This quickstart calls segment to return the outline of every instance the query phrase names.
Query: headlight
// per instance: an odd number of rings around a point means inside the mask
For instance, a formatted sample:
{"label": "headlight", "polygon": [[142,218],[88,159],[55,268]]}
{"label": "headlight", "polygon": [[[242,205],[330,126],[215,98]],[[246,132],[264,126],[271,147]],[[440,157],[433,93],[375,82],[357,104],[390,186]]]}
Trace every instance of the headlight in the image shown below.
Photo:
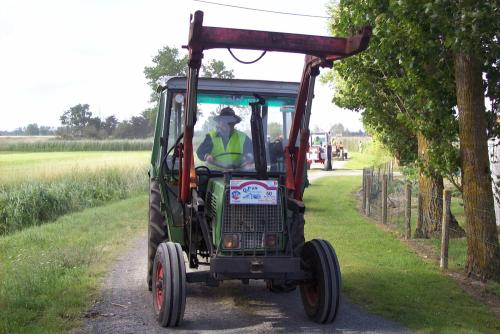
{"label": "headlight", "polygon": [[269,248],[275,248],[277,247],[279,243],[279,239],[277,234],[275,233],[266,233],[264,237],[264,247]]}
{"label": "headlight", "polygon": [[223,244],[224,248],[229,249],[233,249],[240,248],[240,234],[224,234],[223,239]]}

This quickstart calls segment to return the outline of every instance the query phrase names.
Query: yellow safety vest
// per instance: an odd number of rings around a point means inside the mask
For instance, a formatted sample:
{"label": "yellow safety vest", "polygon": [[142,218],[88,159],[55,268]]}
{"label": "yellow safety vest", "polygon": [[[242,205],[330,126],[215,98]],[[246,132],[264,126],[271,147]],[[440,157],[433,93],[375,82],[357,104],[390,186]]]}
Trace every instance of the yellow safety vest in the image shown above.
{"label": "yellow safety vest", "polygon": [[243,150],[246,137],[244,133],[234,129],[225,148],[221,136],[215,131],[211,131],[209,134],[211,138],[213,146],[211,154],[213,157],[215,163],[223,165],[230,165],[237,166],[241,165],[243,158]]}

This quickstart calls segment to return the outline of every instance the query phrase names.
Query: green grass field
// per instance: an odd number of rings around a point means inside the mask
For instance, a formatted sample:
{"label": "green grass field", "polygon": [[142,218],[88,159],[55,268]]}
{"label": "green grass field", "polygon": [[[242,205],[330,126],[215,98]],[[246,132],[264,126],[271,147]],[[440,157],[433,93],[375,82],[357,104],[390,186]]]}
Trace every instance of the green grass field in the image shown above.
{"label": "green grass field", "polygon": [[59,178],[68,175],[72,175],[112,168],[124,170],[131,168],[143,168],[147,170],[149,163],[151,153],[148,151],[131,151],[127,152],[105,151],[88,151],[86,152],[49,152],[27,153],[12,153],[0,152],[0,184],[9,184],[39,180],[47,181]]}
{"label": "green grass field", "polygon": [[336,249],[342,270],[343,290],[349,300],[371,311],[403,324],[413,330],[424,333],[499,333],[500,323],[497,317],[485,307],[465,294],[458,284],[441,273],[436,265],[423,260],[412,251],[394,235],[384,232],[371,221],[360,214],[356,208],[357,203],[353,193],[359,189],[361,181],[360,177],[334,177],[327,179],[320,179],[306,191],[306,239],[321,238],[330,240]]}
{"label": "green grass field", "polygon": [[0,237],[0,334],[25,333],[61,333],[81,324],[83,313],[92,303],[98,294],[99,281],[109,268],[112,261],[127,245],[126,241],[145,231],[147,218],[147,196],[146,194],[105,206],[65,216],[53,223],[27,229],[9,236]]}

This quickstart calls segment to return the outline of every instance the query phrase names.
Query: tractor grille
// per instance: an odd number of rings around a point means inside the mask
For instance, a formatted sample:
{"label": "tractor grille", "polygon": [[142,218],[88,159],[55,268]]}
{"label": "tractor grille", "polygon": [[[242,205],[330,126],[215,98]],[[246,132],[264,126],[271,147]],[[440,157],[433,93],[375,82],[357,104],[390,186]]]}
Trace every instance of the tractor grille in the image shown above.
{"label": "tractor grille", "polygon": [[222,233],[241,233],[241,249],[250,249],[263,248],[263,241],[264,233],[268,232],[283,233],[283,209],[281,200],[282,196],[280,187],[278,190],[278,205],[244,205],[246,204],[234,205],[230,205],[229,191],[225,191],[225,199],[222,223]]}

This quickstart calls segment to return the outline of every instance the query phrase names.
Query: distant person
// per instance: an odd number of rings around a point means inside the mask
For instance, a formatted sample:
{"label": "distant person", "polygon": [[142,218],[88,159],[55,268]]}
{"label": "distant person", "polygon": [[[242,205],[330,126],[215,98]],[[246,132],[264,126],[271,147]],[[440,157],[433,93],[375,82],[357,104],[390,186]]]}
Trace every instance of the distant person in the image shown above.
{"label": "distant person", "polygon": [[358,148],[359,153],[362,153],[363,149],[363,143],[360,139],[359,141]]}
{"label": "distant person", "polygon": [[244,133],[234,128],[242,119],[237,116],[232,108],[226,107],[221,110],[219,115],[214,118],[216,122],[216,130],[209,132],[198,148],[196,152],[199,159],[215,167],[226,169],[237,169],[249,163],[253,162],[253,148],[251,139]]}

